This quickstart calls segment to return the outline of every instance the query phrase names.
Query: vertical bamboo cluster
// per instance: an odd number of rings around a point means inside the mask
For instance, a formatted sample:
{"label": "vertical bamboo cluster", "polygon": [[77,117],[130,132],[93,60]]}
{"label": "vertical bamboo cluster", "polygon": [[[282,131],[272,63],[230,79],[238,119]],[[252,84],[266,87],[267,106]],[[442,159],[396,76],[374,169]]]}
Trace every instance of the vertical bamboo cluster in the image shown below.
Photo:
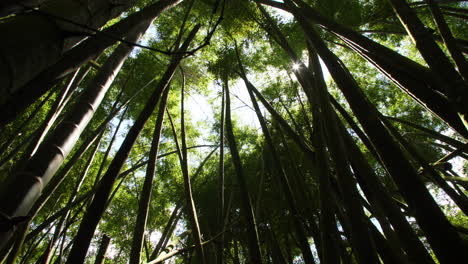
{"label": "vertical bamboo cluster", "polygon": [[[468,260],[466,217],[468,213],[468,179],[450,164],[468,160],[467,128],[468,70],[466,59],[468,45],[459,39],[447,16],[467,20],[466,12],[457,1],[425,0],[409,4],[403,0],[389,0],[379,4],[410,39],[426,64],[422,64],[354,28],[340,23],[326,11],[337,7],[325,1],[283,0],[222,1],[162,0],[152,2],[111,0],[6,0],[0,4],[0,33],[7,37],[0,44],[0,254],[0,264],[30,263],[57,264],[106,263],[155,264],[170,260],[187,264],[230,263],[234,264],[351,263],[452,264]],[[392,89],[392,84],[421,107],[415,120],[384,115],[373,89]],[[192,93],[199,90],[213,94],[217,88],[222,92],[207,100],[219,103],[211,127],[193,127],[192,118],[207,114],[193,105],[198,99]],[[337,50],[337,46],[379,71],[376,82],[363,86],[358,73]],[[241,107],[253,115],[258,124],[249,127],[242,125]],[[272,8],[292,15],[287,23],[273,15]],[[423,21],[433,18],[438,33],[430,32]],[[143,45],[138,42],[149,27],[152,39]],[[245,90],[250,103],[239,96],[237,87]],[[440,196],[448,201],[449,213],[441,207]],[[422,120],[427,116],[433,117],[439,128]],[[363,28],[376,21],[361,21]],[[418,12],[424,8],[428,10],[423,18]]]}

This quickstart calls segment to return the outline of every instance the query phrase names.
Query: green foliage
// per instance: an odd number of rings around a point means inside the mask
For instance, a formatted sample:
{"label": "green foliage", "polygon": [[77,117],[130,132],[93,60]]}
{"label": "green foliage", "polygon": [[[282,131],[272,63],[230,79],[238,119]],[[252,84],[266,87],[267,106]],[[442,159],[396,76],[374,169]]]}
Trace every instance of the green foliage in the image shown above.
{"label": "green foliage", "polygon": [[[311,138],[319,129],[311,125],[322,116],[312,116],[310,101],[294,74],[306,69],[293,69],[291,59],[264,29],[263,19],[253,1],[200,0],[184,2],[159,16],[141,43],[151,48],[166,51],[174,51],[177,39],[181,32],[183,37],[198,23],[203,26],[191,48],[201,46],[223,11],[223,18],[207,45],[193,54],[187,54],[171,81],[167,106],[180,137],[180,117],[181,87],[185,85],[185,102],[193,95],[208,98],[215,117],[200,117],[202,111],[188,107],[185,112],[187,146],[207,145],[220,146],[221,83],[227,79],[230,86],[238,86],[245,90],[239,75],[240,70],[236,50],[249,79],[306,144],[312,145]],[[259,127],[244,125],[245,113],[232,108],[234,133],[241,157],[261,239],[261,250],[265,253],[269,251],[271,231],[275,234],[283,254],[299,260],[300,253],[292,226],[294,217],[300,217],[313,247],[318,247],[317,239],[321,230],[316,229],[320,219],[320,191],[318,165],[298,146],[265,108],[260,106],[278,152],[299,210],[299,216],[293,216],[283,193],[284,187],[278,179],[273,157]],[[137,118],[169,64],[170,56],[143,48],[135,49],[118,74],[103,102],[76,145],[81,145],[110,113],[115,102],[119,106],[134,95],[124,116],[122,109],[107,126],[77,197],[92,190],[99,183],[98,172],[102,165],[105,172],[127,132]],[[452,134],[449,127],[399,88],[375,67],[343,45],[338,38],[322,29],[319,33],[333,52],[342,60],[373,105],[384,115],[407,120],[441,134]],[[415,61],[425,64],[418,51],[405,35],[403,29],[386,0],[360,1],[306,1],[318,9],[320,13],[365,35]],[[173,208],[180,202],[184,203],[182,217],[171,239],[177,242],[175,250],[193,245],[189,229],[182,175],[178,157],[175,153],[158,159],[146,229],[150,254],[156,245],[154,238],[159,236],[168,221]],[[106,233],[112,238],[110,257],[112,263],[127,263],[145,174],[144,165],[124,177],[120,177],[114,187],[115,194],[100,222],[95,239]],[[204,165],[195,177],[196,171],[213,147],[202,147],[188,150],[189,173],[192,180],[193,195],[204,242],[223,231],[219,218],[219,149]],[[241,259],[247,258],[248,247],[245,221],[241,206],[241,194],[226,142],[224,148],[225,206],[224,249],[225,263],[234,263],[234,242],[239,243]],[[91,157],[93,145],[78,161],[32,222],[32,227],[37,227],[52,214],[65,206]],[[411,127],[398,123],[393,123],[397,129],[428,162],[434,162],[447,154],[446,145],[436,138]],[[296,21],[277,15],[273,19],[296,54],[306,65],[309,55],[303,30]],[[157,113],[153,113],[135,143],[122,171],[129,170],[148,158]],[[340,118],[356,142],[370,166],[394,199],[405,202],[378,157],[373,156],[346,122]],[[47,113],[58,94],[54,89],[50,98],[39,110],[32,121],[20,129],[21,137],[15,138],[0,156],[0,160],[4,158],[36,129]],[[83,213],[89,204],[87,200],[72,208],[70,215],[76,218],[68,227],[61,243],[66,246],[75,236]],[[5,144],[45,96],[45,95],[12,123],[3,128],[0,135],[0,144]],[[45,249],[53,234],[44,230],[40,233],[46,237],[28,254],[26,248],[34,243],[29,241],[19,255],[29,261],[36,261]],[[173,134],[166,114],[158,154],[168,153],[176,149]],[[454,225],[468,229],[466,216],[453,203],[444,207],[446,215]],[[23,153],[22,149],[0,168],[0,182],[5,182],[15,169]],[[356,119],[332,78],[325,74],[329,92]],[[467,25],[457,18],[448,16],[447,20],[457,38],[466,38]],[[99,69],[92,69],[65,108],[65,112],[69,111],[79,95],[93,79]],[[430,27],[434,27],[429,11],[421,7],[418,11],[419,18]],[[353,257],[349,235],[343,232],[340,246]],[[139,10],[153,1],[140,0],[126,15]],[[110,142],[120,117],[124,121],[114,142]],[[111,52],[110,48],[96,60],[102,65]],[[177,257],[174,263],[183,263],[191,253],[184,253]],[[336,180],[336,167],[332,161],[330,179]],[[94,239],[90,255],[95,256],[98,240]],[[247,94],[236,94],[231,90],[232,95],[241,97],[251,104]],[[409,154],[407,158],[415,168],[421,167]],[[208,254],[215,254],[216,246],[206,248]],[[109,145],[111,150],[109,157],[103,157]],[[344,225],[340,219],[333,224],[340,226]],[[186,15],[185,28],[180,28]],[[327,160],[332,160],[326,148]],[[66,79],[56,87],[63,87]],[[215,3],[219,6],[214,14]],[[144,261],[149,261],[143,253]]]}

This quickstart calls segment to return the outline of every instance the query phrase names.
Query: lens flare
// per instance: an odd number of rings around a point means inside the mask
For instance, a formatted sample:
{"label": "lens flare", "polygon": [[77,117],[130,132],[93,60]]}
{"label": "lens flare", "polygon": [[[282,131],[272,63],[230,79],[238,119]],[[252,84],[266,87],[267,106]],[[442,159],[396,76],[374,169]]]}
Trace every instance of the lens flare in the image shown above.
{"label": "lens flare", "polygon": [[295,71],[299,70],[301,66],[299,63],[295,63],[292,65],[292,69]]}

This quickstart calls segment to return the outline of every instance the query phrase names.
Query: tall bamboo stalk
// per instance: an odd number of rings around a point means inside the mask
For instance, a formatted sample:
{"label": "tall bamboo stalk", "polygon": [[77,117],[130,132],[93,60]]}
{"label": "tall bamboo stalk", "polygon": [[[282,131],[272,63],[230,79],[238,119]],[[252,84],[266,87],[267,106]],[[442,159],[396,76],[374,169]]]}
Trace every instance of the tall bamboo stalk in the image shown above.
{"label": "tall bamboo stalk", "polygon": [[282,190],[291,211],[295,229],[302,255],[306,263],[315,263],[302,222],[301,223],[300,217],[290,184],[288,178],[285,173],[284,168],[280,159],[273,140],[270,133],[265,120],[261,113],[258,103],[251,88],[252,84],[247,80],[247,76],[242,65],[237,47],[236,49],[237,58],[239,65],[241,78],[243,79],[246,86],[254,108],[256,114],[261,126],[264,137],[271,155],[272,155],[274,166],[276,171],[275,175],[279,178]]}
{"label": "tall bamboo stalk", "polygon": [[[389,0],[389,1],[398,17],[413,41],[435,76],[440,79],[439,83],[452,105],[458,113],[466,128],[468,129],[468,111],[464,102],[468,100],[468,85],[459,74],[434,40],[432,35],[426,28],[408,4],[403,0]],[[448,29],[443,27],[442,19],[438,19],[437,23],[440,29]],[[443,39],[446,40],[449,34],[444,30]],[[432,12],[437,9],[431,8]],[[466,62],[462,66],[466,66]],[[464,72],[467,69],[463,68]]]}
{"label": "tall bamboo stalk", "polygon": [[153,133],[152,141],[147,165],[145,178],[141,193],[135,227],[133,236],[131,252],[130,253],[130,264],[140,264],[140,257],[148,215],[153,181],[156,169],[156,165],[162,128],[163,126],[164,114],[167,102],[169,91],[169,89],[166,89],[159,104],[156,122]]}
{"label": "tall bamboo stalk", "polygon": [[[167,89],[174,73],[182,58],[181,53],[176,53],[172,58],[165,72],[161,77],[159,82],[146,104],[133,125],[128,132],[122,144],[101,180],[97,192],[83,218],[75,240],[66,263],[69,264],[81,264],[84,260],[87,251],[95,230],[107,206],[107,202],[112,189],[121,169],[129,154],[139,134],[147,121],[153,112],[156,105],[165,89]],[[176,49],[181,52],[186,51],[189,45],[195,36],[200,26],[198,24],[190,33],[180,48]]]}
{"label": "tall bamboo stalk", "polygon": [[352,76],[340,60],[327,48],[325,44],[304,17],[300,10],[294,8],[296,17],[306,33],[307,40],[311,42],[329,70],[338,87],[343,93],[349,103],[351,108],[366,132],[379,154],[387,169],[391,175],[409,206],[415,213],[415,217],[427,236],[428,240],[439,259],[442,263],[450,263],[457,259],[464,259],[468,257],[460,238],[445,216],[427,190],[409,161],[405,159],[403,154],[379,119],[379,114],[374,106],[367,99]]}
{"label": "tall bamboo stalk", "polygon": [[226,86],[224,87],[226,95],[226,135],[237,178],[237,181],[240,187],[241,192],[242,214],[245,219],[247,227],[247,232],[249,252],[249,262],[262,264],[263,262],[259,241],[258,229],[247,184],[240,157],[234,135],[231,114],[231,103],[230,99],[229,88],[226,81]]}
{"label": "tall bamboo stalk", "polygon": [[[0,210],[11,216],[26,215],[39,195],[62,164],[74,146],[79,137],[90,121],[124,62],[127,57],[133,48],[125,44],[121,44],[103,66],[93,80],[87,91],[63,121],[40,147],[34,156],[30,158],[24,167],[15,175],[10,187],[2,196],[5,202],[0,205]],[[128,39],[134,41],[138,40],[152,21],[137,26]],[[0,245],[7,241],[10,235],[7,231],[0,233]]]}
{"label": "tall bamboo stalk", "polygon": [[40,73],[26,84],[18,91],[11,95],[12,99],[0,105],[0,112],[4,113],[0,118],[0,127],[1,127],[12,121],[20,113],[55,84],[58,80],[77,69],[83,64],[96,57],[109,47],[116,43],[120,38],[125,43],[130,44],[136,42],[125,38],[130,34],[142,23],[146,23],[147,20],[157,17],[164,11],[178,4],[182,0],[161,0],[146,7],[139,12],[133,13],[126,18],[107,28],[82,42],[71,50],[62,55],[58,61]]}
{"label": "tall bamboo stalk", "polygon": [[[219,197],[218,220],[218,231],[222,231],[224,226],[225,204],[225,184],[224,161],[224,148],[225,112],[225,91],[226,90],[222,89],[221,96],[221,104],[220,127],[219,138],[220,146],[219,158],[219,162],[218,193]],[[218,244],[217,259],[217,264],[224,264],[224,248],[225,244],[224,237],[224,233],[220,235]],[[223,77],[224,82],[228,81],[227,77]]]}

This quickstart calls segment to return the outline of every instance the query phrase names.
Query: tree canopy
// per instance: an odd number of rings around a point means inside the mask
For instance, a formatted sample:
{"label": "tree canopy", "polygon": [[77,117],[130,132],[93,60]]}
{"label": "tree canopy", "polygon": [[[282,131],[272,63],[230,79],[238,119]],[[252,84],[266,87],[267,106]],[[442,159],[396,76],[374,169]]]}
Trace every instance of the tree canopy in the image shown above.
{"label": "tree canopy", "polygon": [[467,0],[374,0],[368,1],[278,0],[8,0],[0,4],[0,117],[0,264],[27,263],[128,263],[132,264],[179,263],[278,263],[362,263],[447,264],[468,261],[468,145],[468,69]]}

